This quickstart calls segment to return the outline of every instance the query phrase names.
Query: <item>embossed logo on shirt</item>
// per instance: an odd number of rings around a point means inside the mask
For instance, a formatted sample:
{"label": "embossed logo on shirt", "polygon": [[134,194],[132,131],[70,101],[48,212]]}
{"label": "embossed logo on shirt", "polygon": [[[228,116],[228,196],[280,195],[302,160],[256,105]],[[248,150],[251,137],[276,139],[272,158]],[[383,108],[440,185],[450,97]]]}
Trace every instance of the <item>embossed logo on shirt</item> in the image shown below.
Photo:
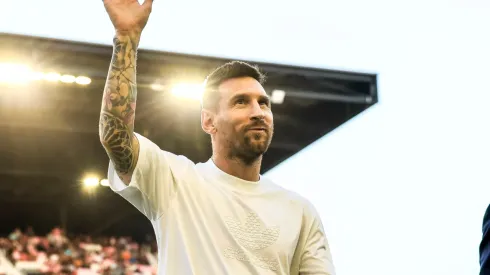
{"label": "embossed logo on shirt", "polygon": [[264,224],[255,213],[249,213],[244,223],[232,217],[227,217],[225,221],[230,232],[241,247],[237,247],[231,246],[226,248],[224,252],[225,257],[251,263],[252,264],[267,269],[276,271],[278,267],[278,263],[275,258],[267,257],[264,252],[263,249],[273,245],[277,240],[281,229],[277,226],[267,227]]}

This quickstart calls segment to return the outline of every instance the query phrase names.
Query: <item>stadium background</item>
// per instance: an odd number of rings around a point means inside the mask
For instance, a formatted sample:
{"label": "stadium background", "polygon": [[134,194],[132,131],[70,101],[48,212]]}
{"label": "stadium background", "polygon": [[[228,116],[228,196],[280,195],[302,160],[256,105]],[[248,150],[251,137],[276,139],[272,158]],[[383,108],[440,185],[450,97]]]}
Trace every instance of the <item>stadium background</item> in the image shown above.
{"label": "stadium background", "polygon": [[[252,2],[242,10],[242,14],[252,13],[263,20],[246,20],[239,16],[223,1],[196,1],[164,2],[154,12],[142,43],[142,48],[314,67],[378,73],[380,103],[318,141],[268,173],[276,181],[308,197],[318,208],[324,219],[339,274],[476,274],[478,269],[477,247],[481,234],[481,218],[489,202],[490,180],[488,172],[490,153],[488,119],[490,115],[488,86],[490,41],[485,34],[490,23],[488,17],[489,3],[482,1],[413,1],[405,5],[384,1],[309,1],[298,6],[272,1],[265,3]],[[108,44],[111,36],[110,25],[98,1],[89,4],[85,1],[11,2],[2,7],[0,19],[0,31]],[[234,39],[221,39],[224,32],[236,39],[235,29],[259,42],[235,43]],[[227,25],[230,30],[212,31]]]}

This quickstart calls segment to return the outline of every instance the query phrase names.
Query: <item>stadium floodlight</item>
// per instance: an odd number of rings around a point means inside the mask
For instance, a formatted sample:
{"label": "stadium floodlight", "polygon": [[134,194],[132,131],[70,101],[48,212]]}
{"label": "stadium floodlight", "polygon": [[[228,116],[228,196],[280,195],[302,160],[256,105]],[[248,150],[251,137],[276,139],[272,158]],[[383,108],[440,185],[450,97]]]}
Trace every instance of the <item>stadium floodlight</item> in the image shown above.
{"label": "stadium floodlight", "polygon": [[83,182],[84,186],[90,188],[95,187],[99,185],[99,179],[95,177],[88,177],[83,180]]}
{"label": "stadium floodlight", "polygon": [[181,84],[177,84],[172,87],[171,92],[174,96],[181,98],[195,100],[201,101],[203,93],[204,92],[204,88],[202,84],[201,84],[179,83]]}
{"label": "stadium floodlight", "polygon": [[45,79],[45,74],[42,72],[32,72],[32,74],[30,80],[37,81],[39,81]]}
{"label": "stadium floodlight", "polygon": [[150,85],[151,89],[155,90],[156,91],[163,91],[165,88],[166,87],[162,85],[157,83],[154,83]]}
{"label": "stadium floodlight", "polygon": [[88,77],[84,76],[78,76],[75,81],[77,84],[82,85],[86,85],[90,84],[92,80]]}
{"label": "stadium floodlight", "polygon": [[22,64],[10,63],[0,63],[0,83],[11,84],[26,84],[31,80],[32,72],[30,67]]}
{"label": "stadium floodlight", "polygon": [[60,77],[60,81],[64,83],[74,83],[76,79],[76,77],[72,75],[63,75]]}
{"label": "stadium floodlight", "polygon": [[18,63],[0,63],[0,84],[13,84],[18,85],[23,84],[27,84],[32,81],[38,81],[42,80],[50,82],[60,82],[69,84],[74,83],[81,85],[87,85],[91,83],[92,79],[86,76],[80,76],[76,77],[72,75],[68,74],[62,74],[55,72],[50,72],[46,73],[44,72],[32,71],[29,66]]}
{"label": "stadium floodlight", "polygon": [[48,73],[44,75],[44,79],[51,82],[56,82],[60,80],[61,76],[59,73],[51,72],[49,73]]}
{"label": "stadium floodlight", "polygon": [[271,102],[275,104],[282,104],[284,102],[285,94],[286,94],[285,91],[281,90],[273,90],[271,98]]}
{"label": "stadium floodlight", "polygon": [[100,182],[101,186],[105,186],[105,187],[109,186],[109,182],[108,179],[102,179]]}

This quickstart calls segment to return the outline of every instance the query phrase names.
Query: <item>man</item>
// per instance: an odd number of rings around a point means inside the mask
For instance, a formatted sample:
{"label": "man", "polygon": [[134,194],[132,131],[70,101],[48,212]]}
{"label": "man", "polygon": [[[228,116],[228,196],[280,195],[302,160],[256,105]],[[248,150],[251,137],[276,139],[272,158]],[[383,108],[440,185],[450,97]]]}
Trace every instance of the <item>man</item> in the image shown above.
{"label": "man", "polygon": [[185,157],[164,151],[145,137],[133,132],[136,98],[136,53],[141,33],[147,22],[152,6],[152,0],[146,0],[141,6],[136,0],[105,0],[104,5],[115,28],[114,52],[104,93],[100,121],[100,135],[101,141],[110,158],[109,171],[109,180],[111,188],[140,210],[152,222],[158,243],[159,274],[316,274],[334,274],[330,251],[319,215],[308,201],[260,176],[261,160],[271,141],[273,134],[273,118],[269,99],[262,85],[264,78],[258,69],[242,62],[234,62],[223,65],[208,76],[205,87],[201,117],[203,130],[212,137],[213,156],[208,162],[195,164]]}
{"label": "man", "polygon": [[481,265],[480,275],[490,275],[490,205],[489,205],[484,216],[483,223],[483,236],[482,241],[480,245],[480,267]]}

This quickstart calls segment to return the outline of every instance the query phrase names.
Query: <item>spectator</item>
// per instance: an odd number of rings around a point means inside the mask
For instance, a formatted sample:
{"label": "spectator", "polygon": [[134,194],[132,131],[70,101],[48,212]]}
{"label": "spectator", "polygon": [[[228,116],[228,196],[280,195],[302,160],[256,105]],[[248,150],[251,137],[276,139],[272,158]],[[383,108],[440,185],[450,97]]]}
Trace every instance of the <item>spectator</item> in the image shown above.
{"label": "spectator", "polygon": [[54,228],[50,234],[48,236],[48,240],[50,244],[58,248],[62,247],[66,242],[67,240],[63,233],[61,229],[57,228]]}
{"label": "spectator", "polygon": [[130,237],[110,238],[94,238],[91,236],[76,237],[71,239],[67,238],[64,232],[58,228],[54,228],[46,237],[34,235],[32,228],[23,233],[20,229],[16,228],[7,238],[0,238],[0,249],[4,249],[7,253],[8,259],[22,268],[22,266],[30,268],[37,266],[40,274],[68,274],[72,275],[93,274],[145,274],[156,274],[156,267],[151,267],[146,257],[154,243],[144,245],[136,244]]}
{"label": "spectator", "polygon": [[17,228],[9,235],[9,239],[13,241],[17,240],[18,239],[22,236],[22,233],[20,229],[18,228]]}

